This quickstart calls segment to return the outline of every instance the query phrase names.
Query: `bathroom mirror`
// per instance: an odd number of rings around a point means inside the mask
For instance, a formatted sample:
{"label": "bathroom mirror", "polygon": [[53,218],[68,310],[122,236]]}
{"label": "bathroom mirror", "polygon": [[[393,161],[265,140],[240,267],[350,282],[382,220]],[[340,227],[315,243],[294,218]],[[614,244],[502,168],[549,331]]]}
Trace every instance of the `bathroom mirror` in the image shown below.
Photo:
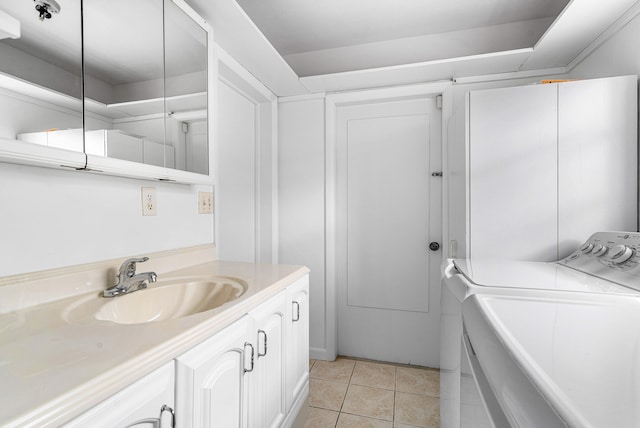
{"label": "bathroom mirror", "polygon": [[206,30],[195,20],[181,9],[171,0],[165,0],[165,42],[166,122],[167,159],[174,156],[174,168],[204,174],[209,174],[208,137],[209,132],[208,125],[208,35]]}
{"label": "bathroom mirror", "polygon": [[97,0],[84,0],[85,120],[85,149],[87,154],[113,158],[204,174],[208,174],[207,99],[207,32],[171,0],[110,0],[107,4]]}
{"label": "bathroom mirror", "polygon": [[56,148],[75,152],[76,156],[69,154],[67,158],[72,167],[75,159],[80,165],[83,151],[81,18],[80,0],[65,0],[62,6],[56,2],[46,3],[50,8],[44,8],[42,1],[4,0],[0,5],[0,39],[0,73],[0,146],[0,153],[10,152],[13,147],[27,147],[28,157],[35,158],[41,153],[56,153]]}
{"label": "bathroom mirror", "polygon": [[212,104],[210,65],[211,34],[208,25],[182,0],[112,0],[105,2],[94,0],[4,0],[0,6],[0,98],[0,112],[4,115],[0,130],[0,161],[56,167],[68,167],[125,176],[193,183],[210,184],[209,117],[208,106]]}
{"label": "bathroom mirror", "polygon": [[96,0],[83,0],[85,81],[85,149],[87,154],[108,157],[159,166],[165,166],[164,153],[165,134],[164,129],[164,24],[163,0],[111,0],[107,3]]}

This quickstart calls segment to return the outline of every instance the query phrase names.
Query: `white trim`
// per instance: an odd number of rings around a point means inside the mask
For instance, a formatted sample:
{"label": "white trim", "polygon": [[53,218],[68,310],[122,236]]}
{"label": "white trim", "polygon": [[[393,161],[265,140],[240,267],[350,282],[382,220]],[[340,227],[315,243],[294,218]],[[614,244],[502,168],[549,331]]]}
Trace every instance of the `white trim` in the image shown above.
{"label": "white trim", "polygon": [[453,116],[453,99],[452,90],[448,88],[447,90],[443,91],[442,97],[441,118],[441,142],[442,146],[441,159],[442,183],[442,204],[441,208],[442,212],[442,243],[441,247],[443,256],[442,260],[449,258],[451,250],[449,240],[449,220],[448,216],[449,210],[449,165],[448,161],[449,135],[449,129],[448,125]]}
{"label": "white trim", "polygon": [[253,100],[254,106],[254,139],[253,143],[254,155],[254,237],[254,263],[262,263],[261,250],[261,217],[261,204],[262,194],[260,186],[261,161],[261,150],[263,137],[262,132],[261,104]]}
{"label": "white trim", "polygon": [[640,14],[640,2],[637,2],[630,8],[619,18],[582,51],[566,66],[567,72],[571,71],[602,45],[621,30]]}
{"label": "white trim", "polygon": [[452,86],[453,82],[449,80],[443,81],[420,84],[364,90],[346,92],[327,95],[327,100],[337,105],[355,103],[361,103],[378,100],[384,100],[396,98],[418,98],[430,95],[442,94],[445,88]]}
{"label": "white trim", "polygon": [[334,361],[337,356],[334,352],[329,352],[328,348],[323,348],[311,347],[309,352],[309,356],[311,359],[329,361]]}
{"label": "white trim", "polygon": [[279,175],[278,170],[279,166],[278,159],[278,137],[279,133],[278,122],[278,100],[271,101],[271,143],[272,175],[271,179],[272,187],[272,221],[271,228],[272,232],[271,236],[272,242],[271,251],[271,263],[277,264],[279,259]]}
{"label": "white trim", "polygon": [[404,70],[423,67],[432,65],[454,63],[460,61],[465,61],[521,54],[534,52],[532,47],[526,48],[479,54],[451,58],[447,58],[406,64],[396,65],[359,70],[325,74],[321,75],[316,75],[300,78],[301,83],[304,85],[306,80],[339,76],[361,76],[369,74],[375,74],[384,71]]}
{"label": "white trim", "polygon": [[[223,64],[231,70],[247,87],[242,89],[246,92],[257,92],[257,94],[250,94],[253,99],[258,102],[271,101],[278,98],[252,74],[248,71],[238,62],[221,47],[216,44],[215,49],[219,63]],[[224,76],[223,72],[219,73],[220,77],[230,81],[229,76]]]}
{"label": "white trim", "polygon": [[557,68],[521,71],[483,75],[455,78],[453,80],[454,84],[465,84],[486,82],[507,80],[527,78],[531,77],[555,75],[566,74],[568,71],[566,67],[555,67]]}
{"label": "white trim", "polygon": [[335,118],[337,106],[336,100],[337,96],[333,96],[325,98],[325,340],[324,359],[332,361],[337,357],[337,281],[336,250],[336,161],[337,155],[336,150],[337,146],[335,136]]}
{"label": "white trim", "polygon": [[324,93],[314,93],[312,94],[308,94],[292,96],[279,97],[277,102],[282,103],[295,102],[306,101],[324,98],[327,95]]}

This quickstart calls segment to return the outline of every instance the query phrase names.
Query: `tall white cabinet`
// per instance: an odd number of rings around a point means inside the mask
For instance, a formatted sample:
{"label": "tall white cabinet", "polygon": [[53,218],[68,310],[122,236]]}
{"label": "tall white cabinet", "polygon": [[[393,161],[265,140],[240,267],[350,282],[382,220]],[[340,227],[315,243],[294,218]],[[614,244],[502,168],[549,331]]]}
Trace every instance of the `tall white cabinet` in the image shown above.
{"label": "tall white cabinet", "polygon": [[638,206],[637,143],[637,76],[620,77],[475,91],[469,92],[467,100],[468,207],[468,256],[537,261],[552,261],[567,255],[596,230],[636,230]]}

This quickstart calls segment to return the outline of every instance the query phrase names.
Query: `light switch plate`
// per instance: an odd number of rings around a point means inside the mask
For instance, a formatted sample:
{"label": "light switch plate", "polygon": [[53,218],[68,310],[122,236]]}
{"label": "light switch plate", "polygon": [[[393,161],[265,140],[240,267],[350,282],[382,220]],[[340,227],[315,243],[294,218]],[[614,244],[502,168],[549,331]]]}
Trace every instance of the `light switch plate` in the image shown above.
{"label": "light switch plate", "polygon": [[214,205],[213,198],[213,192],[207,192],[200,191],[198,194],[198,212],[201,214],[212,214]]}
{"label": "light switch plate", "polygon": [[142,212],[143,216],[157,216],[157,201],[156,188],[152,187],[142,187]]}

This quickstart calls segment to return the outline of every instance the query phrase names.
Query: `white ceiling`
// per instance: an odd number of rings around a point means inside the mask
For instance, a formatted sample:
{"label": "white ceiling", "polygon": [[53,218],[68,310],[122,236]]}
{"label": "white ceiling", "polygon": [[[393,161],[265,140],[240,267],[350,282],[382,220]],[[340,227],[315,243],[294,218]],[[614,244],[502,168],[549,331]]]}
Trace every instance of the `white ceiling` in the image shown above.
{"label": "white ceiling", "polygon": [[451,1],[431,0],[325,0],[321,1],[263,0],[237,0],[241,7],[281,54],[285,55],[410,37],[452,32],[542,18],[555,18],[567,4],[569,0],[455,0]]}
{"label": "white ceiling", "polygon": [[592,48],[623,15],[640,11],[636,0],[390,0],[185,0],[213,26],[216,42],[278,96],[300,95],[311,92],[328,92],[460,78],[480,75],[545,70],[559,74]]}
{"label": "white ceiling", "polygon": [[238,0],[238,4],[300,77],[441,59],[453,56],[464,56],[533,46],[564,8],[569,0],[456,0],[452,1],[430,0],[326,0],[322,1],[262,0]]}

